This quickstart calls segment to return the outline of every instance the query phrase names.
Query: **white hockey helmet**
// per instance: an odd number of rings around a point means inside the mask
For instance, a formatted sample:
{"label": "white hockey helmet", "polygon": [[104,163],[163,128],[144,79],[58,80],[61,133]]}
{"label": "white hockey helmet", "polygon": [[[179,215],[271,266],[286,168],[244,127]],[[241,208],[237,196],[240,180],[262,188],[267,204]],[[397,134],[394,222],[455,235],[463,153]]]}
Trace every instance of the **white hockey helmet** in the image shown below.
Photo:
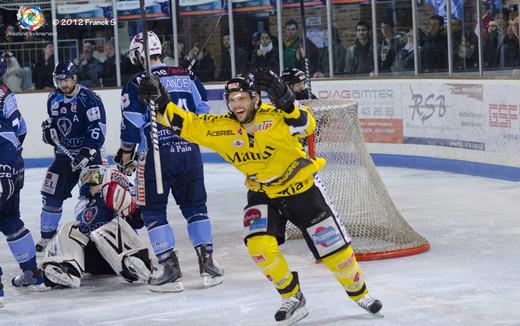
{"label": "white hockey helmet", "polygon": [[[139,65],[140,63],[145,61],[145,51],[144,46],[143,33],[142,32],[135,35],[130,43],[128,55],[130,60],[133,65]],[[148,35],[149,55],[162,55],[162,46],[160,40],[156,34],[152,31],[148,31]],[[140,57],[142,61],[139,60],[139,56]]]}

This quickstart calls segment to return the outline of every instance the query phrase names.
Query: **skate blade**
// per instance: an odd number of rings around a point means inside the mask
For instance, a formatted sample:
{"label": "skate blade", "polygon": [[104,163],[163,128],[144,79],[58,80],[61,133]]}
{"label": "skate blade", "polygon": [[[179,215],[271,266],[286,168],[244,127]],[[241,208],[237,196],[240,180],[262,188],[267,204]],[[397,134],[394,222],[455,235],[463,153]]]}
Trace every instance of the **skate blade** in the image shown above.
{"label": "skate blade", "polygon": [[215,277],[207,276],[202,276],[203,285],[206,289],[207,288],[219,285],[223,283],[223,277],[221,276],[213,276]]}
{"label": "skate blade", "polygon": [[160,285],[149,285],[149,290],[153,292],[160,293],[174,293],[181,292],[185,289],[182,283],[183,282],[178,281],[171,283],[167,283]]}
{"label": "skate blade", "polygon": [[81,279],[75,276],[66,273],[60,268],[54,265],[48,265],[43,268],[44,277],[48,279],[52,283],[66,287],[76,288],[80,288]]}
{"label": "skate blade", "polygon": [[299,321],[305,318],[309,313],[309,312],[306,307],[307,306],[304,306],[296,311],[289,319],[283,321],[277,322],[276,326],[277,325],[289,326],[295,324]]}
{"label": "skate blade", "polygon": [[139,280],[146,283],[150,279],[151,275],[152,275],[150,270],[146,267],[145,263],[140,259],[136,257],[126,257],[124,262],[127,268],[138,277]]}

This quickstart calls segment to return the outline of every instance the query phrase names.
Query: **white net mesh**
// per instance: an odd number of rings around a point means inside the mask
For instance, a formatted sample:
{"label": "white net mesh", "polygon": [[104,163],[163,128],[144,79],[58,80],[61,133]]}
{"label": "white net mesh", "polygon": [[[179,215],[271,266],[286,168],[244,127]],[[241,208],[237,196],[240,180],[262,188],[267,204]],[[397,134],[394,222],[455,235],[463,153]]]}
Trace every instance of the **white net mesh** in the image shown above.
{"label": "white net mesh", "polygon": [[[315,144],[317,156],[325,158],[328,162],[323,171],[319,173],[329,196],[333,202],[337,212],[353,239],[353,245],[357,258],[361,260],[389,258],[414,254],[428,250],[429,244],[423,237],[416,233],[404,219],[394,205],[375,167],[366,147],[359,124],[357,114],[357,104],[345,101],[323,100],[314,100],[306,102],[312,109],[317,122],[317,129],[315,137]],[[293,239],[302,238],[300,231],[293,225],[289,223],[287,227],[287,239]]]}

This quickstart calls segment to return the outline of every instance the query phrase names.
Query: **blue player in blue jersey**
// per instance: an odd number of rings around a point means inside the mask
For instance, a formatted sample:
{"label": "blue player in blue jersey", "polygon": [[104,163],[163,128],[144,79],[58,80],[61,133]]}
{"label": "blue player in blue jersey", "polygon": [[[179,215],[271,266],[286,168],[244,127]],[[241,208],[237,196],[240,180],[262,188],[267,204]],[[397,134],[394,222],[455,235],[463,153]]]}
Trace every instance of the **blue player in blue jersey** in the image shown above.
{"label": "blue player in blue jersey", "polygon": [[[26,134],[26,127],[25,122],[18,109],[14,94],[1,79],[8,67],[3,56],[0,52],[0,172],[0,231],[5,235],[8,245],[23,273],[12,279],[12,284],[17,287],[38,286],[43,283],[41,275],[37,268],[35,251],[33,238],[29,230],[25,228],[20,216],[19,206],[20,202],[20,192],[24,183],[24,162],[21,154],[22,150],[22,144]],[[0,307],[3,306],[3,287],[0,280]],[[0,278],[3,273],[0,267]]]}
{"label": "blue player in blue jersey", "polygon": [[61,226],[57,234],[46,247],[45,256],[41,264],[45,281],[48,286],[55,287],[79,287],[84,274],[117,274],[129,282],[140,281],[148,282],[152,271],[148,248],[141,241],[134,230],[140,228],[144,225],[139,212],[135,204],[135,198],[132,194],[132,186],[124,174],[107,166],[101,165],[90,165],[82,170],[80,176],[80,199],[75,209],[76,221],[67,223]]}
{"label": "blue player in blue jersey", "polygon": [[[158,125],[158,132],[164,193],[159,195],[156,190],[156,182],[150,134],[150,122],[147,106],[138,100],[139,81],[146,75],[142,72],[130,79],[122,91],[122,100],[121,147],[118,151],[114,160],[129,176],[134,170],[134,153],[136,144],[140,144],[137,153],[137,203],[142,209],[142,216],[146,226],[152,246],[160,264],[164,266],[162,275],[151,278],[149,283],[151,291],[166,292],[182,292],[181,273],[175,248],[175,239],[173,231],[167,220],[166,210],[170,191],[188,224],[188,233],[199,259],[199,269],[204,286],[208,287],[222,283],[223,270],[213,260],[213,244],[211,224],[207,212],[202,160],[199,147],[176,136],[170,129]],[[167,66],[161,62],[161,43],[155,32],[148,32],[149,52],[153,75],[158,76],[174,102],[185,109],[198,113],[208,113],[209,109],[206,98],[206,91],[202,84],[185,68]],[[143,67],[145,62],[143,34],[139,33],[132,39],[129,49],[129,57],[133,64]]]}
{"label": "blue player in blue jersey", "polygon": [[57,64],[53,74],[56,89],[50,93],[47,104],[47,110],[49,118],[42,123],[42,136],[44,142],[54,147],[54,160],[48,169],[41,190],[43,204],[40,223],[41,239],[36,246],[36,251],[42,251],[56,232],[61,218],[63,201],[71,196],[71,191],[77,183],[81,169],[88,165],[95,164],[101,164],[104,160],[103,145],[105,140],[106,128],[106,119],[104,106],[99,96],[87,88],[77,83],[77,69],[73,62],[66,61]]}

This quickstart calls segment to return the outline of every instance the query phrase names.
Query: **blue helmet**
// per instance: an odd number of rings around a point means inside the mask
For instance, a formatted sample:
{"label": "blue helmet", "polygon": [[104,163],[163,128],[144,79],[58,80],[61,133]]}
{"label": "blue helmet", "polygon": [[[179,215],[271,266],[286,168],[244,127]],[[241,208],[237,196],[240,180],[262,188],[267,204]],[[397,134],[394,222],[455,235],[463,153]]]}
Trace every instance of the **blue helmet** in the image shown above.
{"label": "blue helmet", "polygon": [[57,80],[61,80],[66,79],[72,77],[77,74],[77,70],[76,66],[72,61],[68,60],[67,61],[61,62],[56,65],[53,74],[54,79]]}
{"label": "blue helmet", "polygon": [[0,78],[4,75],[7,69],[7,64],[5,60],[4,55],[3,53],[0,53]]}

